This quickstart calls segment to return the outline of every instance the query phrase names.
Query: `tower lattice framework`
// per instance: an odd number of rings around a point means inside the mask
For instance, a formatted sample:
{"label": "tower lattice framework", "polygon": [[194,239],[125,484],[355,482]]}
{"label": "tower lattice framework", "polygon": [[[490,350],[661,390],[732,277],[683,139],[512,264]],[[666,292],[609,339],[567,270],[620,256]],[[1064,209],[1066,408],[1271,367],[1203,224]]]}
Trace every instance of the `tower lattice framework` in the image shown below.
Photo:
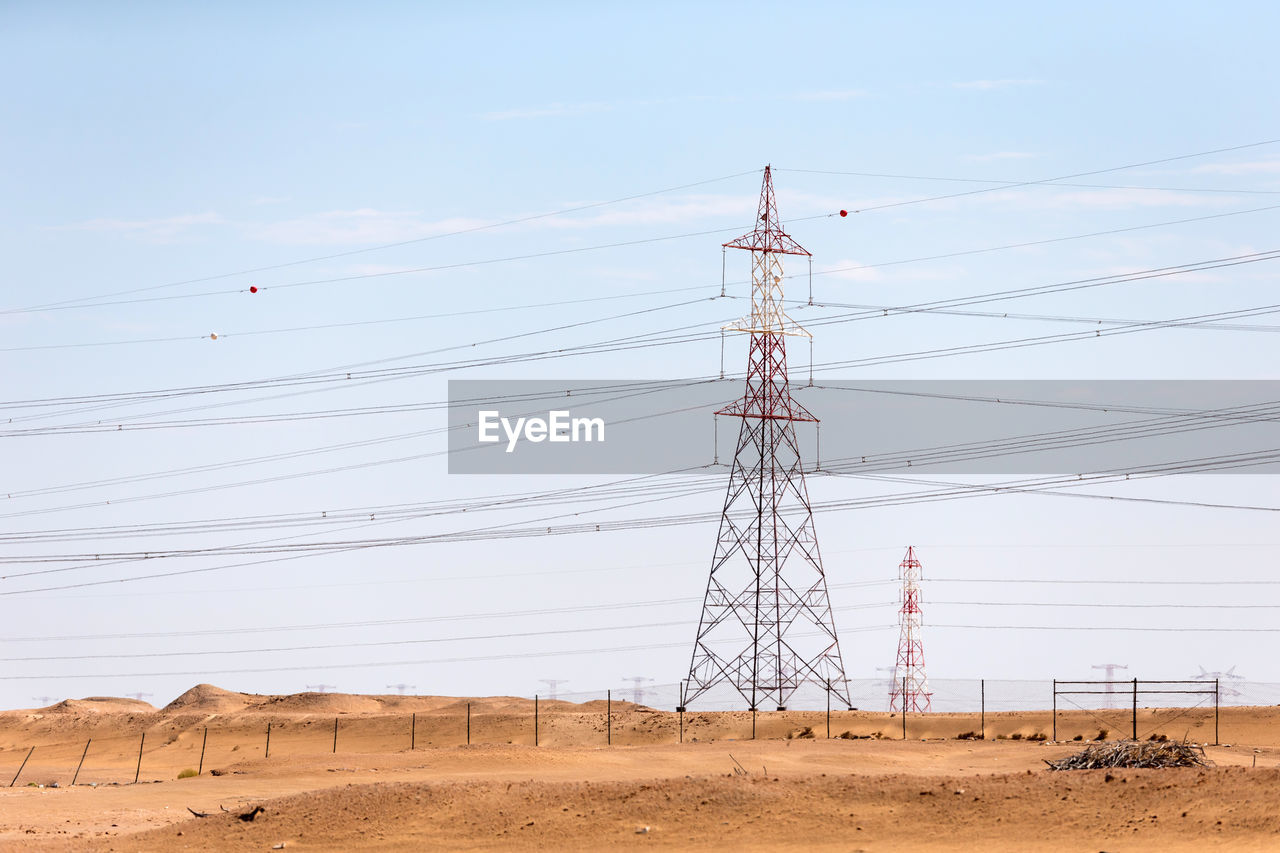
{"label": "tower lattice framework", "polygon": [[899,613],[900,637],[889,701],[889,711],[928,712],[931,708],[931,696],[926,675],[921,632],[922,625],[921,594],[922,565],[915,555],[914,548],[910,546],[899,568],[902,582],[901,603]]}
{"label": "tower lattice framework", "polygon": [[742,419],[682,707],[717,685],[730,684],[754,709],[770,701],[781,711],[803,683],[815,684],[848,707],[850,700],[794,424],[818,421],[790,395],[786,358],[786,337],[811,335],[784,313],[782,255],[811,255],[780,227],[769,168],[765,168],[755,230],[723,245],[752,253],[752,315],[726,328],[751,335],[744,397],[716,413]]}

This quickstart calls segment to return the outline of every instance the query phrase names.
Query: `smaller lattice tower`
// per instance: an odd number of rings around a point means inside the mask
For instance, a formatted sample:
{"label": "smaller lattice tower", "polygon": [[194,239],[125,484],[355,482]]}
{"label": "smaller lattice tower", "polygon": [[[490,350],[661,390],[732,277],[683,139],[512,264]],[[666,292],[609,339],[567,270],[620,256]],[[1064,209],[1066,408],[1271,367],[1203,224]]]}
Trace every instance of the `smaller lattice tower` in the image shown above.
{"label": "smaller lattice tower", "polygon": [[913,547],[909,547],[899,569],[902,582],[901,603],[899,612],[900,638],[889,700],[889,711],[930,712],[932,694],[929,689],[926,674],[921,636],[922,620],[920,583],[922,578],[922,565],[915,555]]}
{"label": "smaller lattice tower", "polygon": [[1115,685],[1114,678],[1116,670],[1123,669],[1128,669],[1128,665],[1123,665],[1111,663],[1094,665],[1093,664],[1092,669],[1104,669],[1106,674],[1105,697],[1105,702],[1104,707],[1109,709],[1115,707]]}

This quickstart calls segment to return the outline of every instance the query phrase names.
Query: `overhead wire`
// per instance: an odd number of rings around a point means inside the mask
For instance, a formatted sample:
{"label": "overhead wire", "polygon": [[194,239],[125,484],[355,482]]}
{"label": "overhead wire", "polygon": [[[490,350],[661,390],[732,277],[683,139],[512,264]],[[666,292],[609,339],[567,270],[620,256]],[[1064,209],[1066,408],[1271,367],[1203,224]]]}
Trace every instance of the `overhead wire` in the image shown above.
{"label": "overhead wire", "polygon": [[[35,399],[0,402],[0,410],[108,403],[115,405],[168,397],[246,390],[252,388],[276,388],[371,379],[426,375],[447,370],[527,362],[590,353],[611,352],[712,339],[718,334],[718,322],[688,325],[661,332],[627,336],[586,344],[495,357],[359,371],[341,371],[326,375],[294,376],[216,385],[99,395]],[[1280,249],[1108,276],[1097,277],[925,302],[876,311],[863,311],[806,321],[809,326],[816,327],[897,313],[910,313],[925,308],[952,307],[1132,282],[1278,259]],[[1141,321],[1131,326],[1095,331],[1094,337],[1130,332],[1136,329],[1175,327],[1185,323],[1200,323],[1208,317],[1224,318],[1274,312],[1276,306],[1262,306],[1238,311],[1154,321]],[[1049,335],[954,348],[945,352],[981,351],[1054,342],[1061,336]],[[942,351],[918,351],[865,359],[823,363],[820,369],[883,363],[880,359],[913,360],[919,357],[939,357]],[[79,424],[71,430],[106,431],[118,425],[113,421],[107,424]],[[0,430],[0,436],[42,433],[38,430]],[[542,334],[548,330],[537,330],[512,337]],[[1063,334],[1079,338],[1091,336],[1084,332]],[[707,329],[701,333],[679,334],[689,329]],[[617,319],[634,315],[629,312],[606,319]],[[666,310],[670,305],[642,311]],[[691,304],[704,301],[700,299],[677,305]],[[16,416],[17,421],[32,416]]]}
{"label": "overhead wire", "polygon": [[[109,302],[89,300],[165,289],[359,254],[545,218],[739,177],[759,170],[748,171],[636,195],[449,232],[289,262],[117,292],[103,297],[86,297],[17,309],[0,309],[0,315],[84,307],[96,307],[197,296],[220,295],[235,291],[217,291],[171,297]],[[275,289],[306,286],[413,273],[429,272],[613,248],[733,231],[737,227],[729,226],[710,230],[543,252],[443,265],[271,285]],[[1050,178],[1016,182],[962,192],[863,207],[853,212],[859,213],[976,195],[999,190],[1034,186],[1077,177],[1096,175],[1236,151],[1273,144],[1280,140],[1265,140],[1252,143],[1180,155]],[[834,212],[790,219],[794,222],[834,217]],[[1253,211],[1240,211],[1220,215],[1225,216],[1271,209],[1261,208]],[[1211,216],[1178,221],[1187,223]]]}
{"label": "overhead wire", "polygon": [[1215,154],[1230,153],[1280,143],[1280,139],[1271,139],[1216,149],[1132,163],[1120,166],[1066,174],[1050,178],[1015,182],[1004,185],[936,196],[930,198],[888,203],[861,208],[858,212],[895,208],[907,205],[972,196],[1001,190],[1033,186],[1060,181],[1156,165],[1161,165]]}
{"label": "overhead wire", "polygon": [[[159,290],[270,271],[412,245],[534,221],[636,200],[675,191],[697,187],[732,179],[759,172],[758,168],[728,175],[686,183],[671,187],[629,195],[605,201],[588,203],[454,230],[426,236],[269,265],[246,268],[230,272],[176,281],[97,296],[84,297],[20,309],[0,309],[0,314],[21,313],[53,309],[91,300]],[[85,307],[97,307],[101,304],[120,304],[116,303],[96,303]]]}

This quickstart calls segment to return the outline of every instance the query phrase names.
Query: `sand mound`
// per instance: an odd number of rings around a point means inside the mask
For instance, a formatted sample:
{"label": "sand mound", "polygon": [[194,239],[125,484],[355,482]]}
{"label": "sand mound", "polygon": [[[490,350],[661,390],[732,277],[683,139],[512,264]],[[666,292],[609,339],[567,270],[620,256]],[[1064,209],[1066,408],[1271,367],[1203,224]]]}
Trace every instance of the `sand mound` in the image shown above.
{"label": "sand mound", "polygon": [[167,713],[229,713],[242,710],[262,697],[227,690],[208,684],[199,684],[182,694],[164,707],[163,711]]}
{"label": "sand mound", "polygon": [[256,697],[261,700],[250,706],[250,710],[265,712],[309,713],[324,714],[347,713],[371,713],[383,710],[383,704],[378,697],[331,693],[306,692],[280,696]]}
{"label": "sand mound", "polygon": [[89,697],[79,700],[72,699],[64,700],[41,710],[45,713],[56,714],[86,714],[155,712],[156,709],[151,704],[137,699],[114,697]]}

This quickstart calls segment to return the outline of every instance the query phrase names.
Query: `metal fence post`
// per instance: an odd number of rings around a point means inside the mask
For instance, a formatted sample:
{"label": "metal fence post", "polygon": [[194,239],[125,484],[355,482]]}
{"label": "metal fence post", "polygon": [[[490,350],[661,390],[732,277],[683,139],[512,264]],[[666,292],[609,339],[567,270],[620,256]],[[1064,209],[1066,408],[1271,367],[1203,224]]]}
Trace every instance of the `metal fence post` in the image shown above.
{"label": "metal fence post", "polygon": [[1215,746],[1219,745],[1219,718],[1220,692],[1219,679],[1215,678],[1215,688],[1214,692],[1215,698]]}
{"label": "metal fence post", "polygon": [[903,740],[907,740],[907,722],[906,718],[907,712],[907,683],[908,679],[905,675],[903,678],[901,707],[902,717],[902,736]]}
{"label": "metal fence post", "polygon": [[145,740],[145,730],[141,735],[139,751],[135,773],[135,777],[134,784],[137,784],[140,774],[140,768]]}
{"label": "metal fence post", "polygon": [[29,751],[10,784],[9,787],[13,787],[20,775],[31,755],[36,747],[32,746]]}
{"label": "metal fence post", "polygon": [[611,745],[611,689],[607,691],[607,745]]}
{"label": "metal fence post", "polygon": [[685,706],[685,682],[681,681],[679,687],[679,703],[678,707],[679,731],[679,743],[683,743],[683,717]]}
{"label": "metal fence post", "polygon": [[198,771],[197,775],[202,775],[203,763],[205,755],[205,749],[207,745],[208,726],[205,726],[203,735],[201,752]]}
{"label": "metal fence post", "polygon": [[266,733],[266,744],[264,754],[264,759],[269,757],[270,738],[271,730],[271,724],[272,723],[268,722]]}
{"label": "metal fence post", "polygon": [[537,694],[535,694],[535,747],[539,746],[539,698]]}
{"label": "metal fence post", "polygon": [[830,680],[827,680],[827,693],[826,697],[827,701],[826,716],[826,735],[827,739],[830,739],[831,724],[831,684]]}
{"label": "metal fence post", "polygon": [[416,712],[413,712],[411,719],[411,752],[416,748]]}
{"label": "metal fence post", "polygon": [[92,741],[91,737],[87,742],[83,753],[72,780],[71,785],[74,786],[81,768],[87,755],[87,752]]}
{"label": "metal fence post", "polygon": [[471,745],[471,703],[467,702],[466,719],[466,741],[467,745]]}
{"label": "metal fence post", "polygon": [[1132,717],[1132,739],[1137,741],[1137,709],[1138,687],[1138,680],[1134,677],[1133,682]]}
{"label": "metal fence post", "polygon": [[980,729],[981,739],[985,740],[985,679],[980,679]]}
{"label": "metal fence post", "polygon": [[335,717],[334,731],[332,752],[336,755],[336,750],[338,737],[339,717]]}
{"label": "metal fence post", "polygon": [[1057,680],[1053,679],[1053,689],[1052,712],[1053,717],[1052,726],[1052,741],[1057,742],[1056,722],[1057,722],[1056,716]]}

